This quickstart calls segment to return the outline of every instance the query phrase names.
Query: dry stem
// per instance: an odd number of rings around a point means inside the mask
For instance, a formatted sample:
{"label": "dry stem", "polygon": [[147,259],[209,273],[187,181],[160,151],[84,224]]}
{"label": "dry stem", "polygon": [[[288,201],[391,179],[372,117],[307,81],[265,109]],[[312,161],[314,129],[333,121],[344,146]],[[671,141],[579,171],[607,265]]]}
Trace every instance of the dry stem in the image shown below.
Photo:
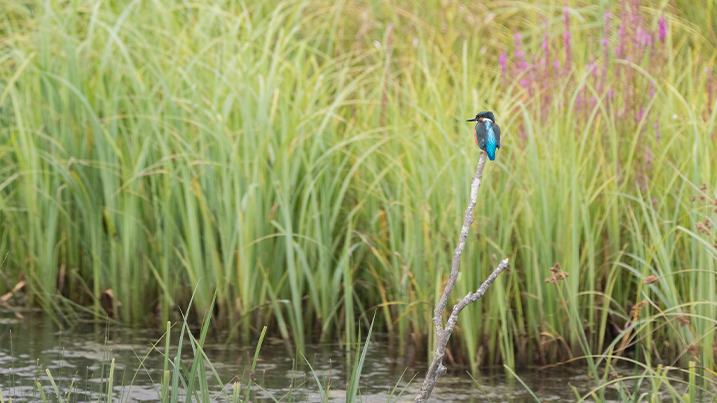
{"label": "dry stem", "polygon": [[476,173],[472,180],[470,200],[466,210],[458,244],[454,253],[449,279],[437,306],[434,312],[433,320],[437,338],[436,348],[433,361],[430,366],[420,392],[415,399],[415,403],[423,403],[428,399],[439,378],[446,374],[446,367],[442,365],[447,344],[461,311],[469,304],[476,301],[482,297],[488,288],[507,267],[509,259],[504,259],[488,278],[478,289],[475,293],[469,292],[454,308],[444,328],[442,321],[442,315],[455,285],[458,275],[461,256],[465,246],[470,226],[473,221],[473,212],[476,204],[478,192],[486,161],[486,153],[481,151]]}

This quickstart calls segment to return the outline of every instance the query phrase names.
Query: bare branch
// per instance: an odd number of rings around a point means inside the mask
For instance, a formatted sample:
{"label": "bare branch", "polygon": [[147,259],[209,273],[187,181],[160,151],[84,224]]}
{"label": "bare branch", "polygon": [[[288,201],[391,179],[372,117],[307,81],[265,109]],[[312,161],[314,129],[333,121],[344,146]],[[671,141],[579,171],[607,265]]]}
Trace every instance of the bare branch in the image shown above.
{"label": "bare branch", "polygon": [[414,401],[417,403],[422,403],[426,401],[437,383],[439,377],[443,376],[446,372],[446,368],[443,364],[443,360],[447,344],[461,312],[466,306],[478,300],[484,295],[488,288],[508,266],[509,259],[505,258],[499,265],[483,283],[475,293],[469,292],[459,303],[455,305],[446,325],[442,333],[438,338],[433,361],[430,366],[419,394]]}
{"label": "bare branch", "polygon": [[475,293],[469,292],[459,303],[455,305],[444,329],[443,326],[442,315],[455,285],[458,275],[462,252],[465,246],[470,226],[473,221],[473,215],[484,167],[486,162],[486,152],[481,152],[475,176],[472,180],[470,200],[464,216],[464,220],[459,239],[453,258],[450,276],[434,314],[433,320],[436,333],[436,348],[433,361],[430,366],[419,394],[415,399],[415,403],[422,403],[426,401],[437,383],[439,377],[445,375],[446,369],[443,363],[447,344],[461,312],[467,305],[478,300],[484,295],[488,288],[507,267],[509,259],[504,259],[478,289]]}
{"label": "bare branch", "polygon": [[472,180],[470,199],[469,204],[465,212],[463,224],[458,243],[455,250],[452,262],[451,271],[448,282],[444,290],[441,298],[434,312],[433,322],[437,336],[442,335],[442,316],[453,289],[458,276],[461,256],[466,243],[468,232],[473,220],[473,213],[477,200],[477,196],[482,178],[487,156],[485,152],[481,151],[476,173]]}

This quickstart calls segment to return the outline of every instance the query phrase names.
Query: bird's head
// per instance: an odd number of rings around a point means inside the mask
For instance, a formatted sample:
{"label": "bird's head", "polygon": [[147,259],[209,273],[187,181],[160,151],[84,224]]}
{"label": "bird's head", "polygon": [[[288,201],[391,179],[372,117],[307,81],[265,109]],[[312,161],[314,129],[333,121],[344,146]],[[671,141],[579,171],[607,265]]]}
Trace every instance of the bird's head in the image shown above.
{"label": "bird's head", "polygon": [[479,113],[474,117],[476,118],[469,119],[466,121],[478,121],[482,119],[483,118],[487,119],[494,123],[495,123],[495,119],[494,114],[490,111],[484,111]]}

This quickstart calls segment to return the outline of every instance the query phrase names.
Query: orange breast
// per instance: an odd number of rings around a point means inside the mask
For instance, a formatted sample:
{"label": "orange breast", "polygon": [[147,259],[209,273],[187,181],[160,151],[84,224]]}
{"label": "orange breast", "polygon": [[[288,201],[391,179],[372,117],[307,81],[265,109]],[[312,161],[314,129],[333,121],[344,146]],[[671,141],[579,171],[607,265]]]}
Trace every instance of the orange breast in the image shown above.
{"label": "orange breast", "polygon": [[[480,147],[477,140],[477,136],[475,130],[475,126],[474,129],[473,138],[476,145]],[[478,118],[479,123],[480,122],[484,122],[485,120],[485,118]]]}

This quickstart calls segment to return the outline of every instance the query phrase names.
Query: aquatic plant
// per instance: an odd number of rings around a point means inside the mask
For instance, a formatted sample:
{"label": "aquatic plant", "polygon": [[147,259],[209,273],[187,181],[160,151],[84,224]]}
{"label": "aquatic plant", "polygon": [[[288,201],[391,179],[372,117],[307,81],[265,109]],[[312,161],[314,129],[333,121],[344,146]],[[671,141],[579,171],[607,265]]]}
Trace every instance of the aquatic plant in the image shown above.
{"label": "aquatic plant", "polygon": [[[257,391],[265,394],[274,401],[282,401],[293,402],[300,385],[295,385],[292,372],[292,381],[285,394],[277,399],[255,382],[253,378],[260,352],[267,328],[263,328],[258,340],[248,373],[246,369],[241,377],[237,376],[228,383],[223,383],[204,350],[211,317],[209,313],[202,321],[199,339],[194,338],[185,315],[181,326],[174,326],[168,321],[166,325],[166,332],[152,346],[143,357],[137,356],[138,364],[128,384],[115,385],[115,361],[106,345],[99,376],[99,390],[94,391],[86,378],[84,388],[79,377],[74,375],[69,386],[64,388],[56,383],[49,368],[35,376],[33,396],[24,395],[24,389],[19,388],[21,395],[7,394],[8,399],[38,401],[46,403],[51,400],[46,391],[47,381],[59,403],[79,401],[78,395],[100,402],[130,402],[131,391],[136,379],[145,374],[155,388],[159,401],[166,403],[182,401],[189,402],[195,401],[209,403],[223,397],[225,401],[235,403],[257,401]],[[346,387],[346,402],[355,402],[359,390],[361,374],[371,335],[371,325],[360,356],[358,349],[349,381]],[[152,354],[161,354],[164,358],[164,373],[159,383],[155,384],[146,367],[145,361]],[[182,349],[185,336],[189,339],[192,350],[191,366],[182,361]],[[170,336],[173,327],[180,327],[175,358],[170,357]],[[328,403],[328,395],[324,390],[310,363],[306,361],[317,383],[323,402]],[[402,376],[393,389],[387,401],[390,403],[394,394],[398,391],[397,400],[403,393],[411,382],[405,384],[402,389],[398,389]],[[210,386],[208,381],[212,376],[218,386]],[[0,403],[6,402],[0,386]],[[157,348],[164,339],[165,345],[163,351]],[[191,298],[187,309],[193,304]],[[12,390],[17,394],[17,390],[13,385]]]}
{"label": "aquatic plant", "polygon": [[[396,3],[270,1],[241,3],[29,2],[4,0],[0,22],[0,199],[1,303],[15,310],[27,305],[41,306],[58,321],[73,323],[81,310],[126,323],[150,323],[158,327],[183,317],[175,307],[190,301],[192,286],[202,279],[188,318],[198,324],[217,290],[216,321],[244,340],[256,339],[264,326],[300,347],[308,340],[340,339],[347,347],[355,344],[357,321],[368,327],[368,311],[379,310],[375,327],[400,335],[402,352],[412,342],[430,358],[435,336],[422,337],[440,297],[477,154],[462,119],[480,109],[495,110],[504,132],[501,160],[486,174],[472,233],[476,240],[465,251],[457,296],[476,289],[502,257],[511,253],[512,270],[492,286],[496,296],[465,309],[450,349],[472,365],[561,362],[626,340],[622,354],[687,366],[688,357],[714,369],[712,318],[717,317],[715,211],[716,206],[714,75],[709,20],[689,7],[644,0],[594,6],[526,7],[518,10],[499,1],[467,5],[452,3],[407,9]],[[643,324],[624,334],[631,308],[644,299]],[[558,286],[544,281],[557,261],[567,275]]]}

